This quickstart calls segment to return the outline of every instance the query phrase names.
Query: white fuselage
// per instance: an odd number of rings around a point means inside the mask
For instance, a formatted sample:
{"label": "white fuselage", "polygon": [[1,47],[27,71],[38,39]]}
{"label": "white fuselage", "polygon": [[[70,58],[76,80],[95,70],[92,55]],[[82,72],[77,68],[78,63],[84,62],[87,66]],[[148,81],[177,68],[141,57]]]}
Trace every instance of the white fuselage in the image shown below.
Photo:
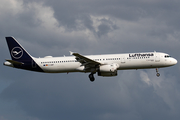
{"label": "white fuselage", "polygon": [[[140,69],[157,68],[166,67],[174,65],[177,63],[177,60],[171,57],[167,54],[166,53],[154,52],[148,52],[146,53],[137,53],[119,54],[99,55],[94,55],[84,56],[86,57],[103,64],[111,64],[115,63],[119,65],[118,70],[133,69]],[[44,72],[50,73],[54,73],[73,72],[91,72],[89,71],[85,71],[84,68],[81,63],[77,61],[75,56],[59,57],[54,57],[48,56],[44,58],[33,58],[34,60]]]}

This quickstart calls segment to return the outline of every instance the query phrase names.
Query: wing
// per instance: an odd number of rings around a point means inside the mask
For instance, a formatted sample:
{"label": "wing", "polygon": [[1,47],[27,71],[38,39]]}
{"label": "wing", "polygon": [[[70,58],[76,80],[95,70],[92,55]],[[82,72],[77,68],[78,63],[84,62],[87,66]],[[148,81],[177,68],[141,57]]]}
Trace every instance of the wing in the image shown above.
{"label": "wing", "polygon": [[70,54],[76,56],[76,60],[82,64],[80,65],[85,67],[85,71],[90,70],[94,68],[96,69],[100,64],[101,66],[101,63],[93,60],[89,58],[79,54],[80,53],[75,53],[70,51]]}

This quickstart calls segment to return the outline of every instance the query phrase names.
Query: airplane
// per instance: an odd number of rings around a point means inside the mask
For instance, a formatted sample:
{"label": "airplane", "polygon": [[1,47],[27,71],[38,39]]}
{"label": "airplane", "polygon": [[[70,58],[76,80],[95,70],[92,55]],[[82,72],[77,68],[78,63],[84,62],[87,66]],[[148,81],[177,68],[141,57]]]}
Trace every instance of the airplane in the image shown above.
{"label": "airplane", "polygon": [[157,77],[159,77],[160,73],[158,72],[158,68],[168,67],[177,64],[177,59],[173,58],[168,54],[154,51],[154,52],[131,53],[121,54],[115,54],[93,55],[82,55],[78,53],[69,51],[71,56],[55,57],[50,56],[46,56],[42,58],[36,58],[30,55],[14,37],[6,37],[6,39],[9,50],[12,60],[6,59],[6,62],[4,62],[4,65],[7,66],[21,69],[39,72],[52,73],[62,73],[79,72],[90,73],[89,76],[90,81],[94,81],[95,80],[94,75],[96,72],[98,76],[108,77],[117,76],[118,72],[117,73],[118,70],[141,69],[146,69],[155,68]]}

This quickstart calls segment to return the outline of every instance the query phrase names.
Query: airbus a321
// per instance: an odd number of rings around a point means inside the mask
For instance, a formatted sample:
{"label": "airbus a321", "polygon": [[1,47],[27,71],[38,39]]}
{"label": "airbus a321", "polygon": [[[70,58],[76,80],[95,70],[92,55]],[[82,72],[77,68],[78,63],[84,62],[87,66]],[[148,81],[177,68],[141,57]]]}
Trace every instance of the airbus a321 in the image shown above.
{"label": "airbus a321", "polygon": [[139,69],[147,69],[152,68],[156,69],[157,76],[159,77],[160,73],[158,72],[158,68],[168,67],[177,64],[177,60],[169,55],[165,53],[159,52],[150,52],[136,53],[120,54],[116,54],[94,55],[82,55],[78,53],[69,51],[71,56],[56,57],[48,56],[47,56],[43,58],[36,58],[30,55],[20,44],[15,38],[11,37],[6,37],[6,39],[9,49],[12,60],[7,59],[4,63],[5,66],[8,66],[16,68],[34,71],[40,72],[51,73],[62,73],[79,72],[90,73],[89,76],[90,81],[94,81],[95,80],[94,75],[96,72],[98,76],[110,77],[113,76],[117,76],[117,72],[118,70]]}

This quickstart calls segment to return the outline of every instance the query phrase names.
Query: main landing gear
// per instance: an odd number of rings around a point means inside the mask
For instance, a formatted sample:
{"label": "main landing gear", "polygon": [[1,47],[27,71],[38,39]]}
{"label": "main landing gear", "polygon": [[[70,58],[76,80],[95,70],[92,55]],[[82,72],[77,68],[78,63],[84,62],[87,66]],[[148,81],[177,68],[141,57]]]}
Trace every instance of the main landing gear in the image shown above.
{"label": "main landing gear", "polygon": [[156,76],[159,77],[160,75],[159,71],[158,73],[158,68],[156,68]]}
{"label": "main landing gear", "polygon": [[92,72],[90,75],[89,73],[89,78],[92,83],[95,79],[94,76],[94,75]]}

